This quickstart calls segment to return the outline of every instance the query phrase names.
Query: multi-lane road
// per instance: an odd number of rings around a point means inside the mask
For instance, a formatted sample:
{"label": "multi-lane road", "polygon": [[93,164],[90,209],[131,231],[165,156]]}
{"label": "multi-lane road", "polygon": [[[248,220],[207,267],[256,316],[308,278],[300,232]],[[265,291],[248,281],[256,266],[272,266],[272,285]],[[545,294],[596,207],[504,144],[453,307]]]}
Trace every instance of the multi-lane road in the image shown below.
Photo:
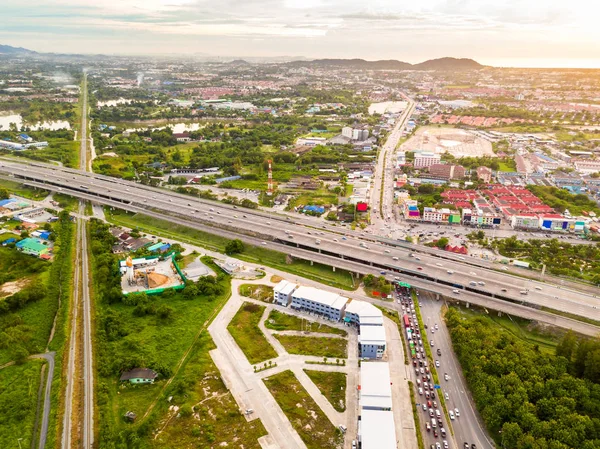
{"label": "multi-lane road", "polygon": [[[562,286],[561,281],[549,277],[544,283],[527,280],[509,273],[493,270],[489,265],[475,268],[477,262],[435,250],[409,257],[414,251],[405,245],[397,246],[391,240],[387,246],[381,240],[334,226],[315,227],[313,222],[302,217],[268,213],[256,210],[242,209],[216,202],[198,199],[168,191],[91,173],[36,163],[24,164],[11,161],[0,161],[0,173],[22,182],[44,187],[128,210],[159,213],[167,220],[180,219],[189,225],[200,224],[220,234],[226,231],[243,237],[252,236],[281,249],[284,244],[286,253],[301,250],[332,256],[331,264],[344,269],[344,260],[378,268],[387,273],[395,272],[397,276],[410,282],[420,280],[426,283],[431,291],[466,300],[469,293],[504,299],[537,307],[544,307],[600,320],[600,300],[596,297],[597,289],[586,286]],[[486,284],[473,286],[470,282],[483,280]]]}
{"label": "multi-lane road", "polygon": [[373,227],[378,227],[384,223],[386,215],[391,214],[393,199],[393,189],[388,188],[393,181],[393,158],[396,147],[402,137],[404,128],[414,109],[415,104],[412,100],[408,99],[408,106],[401,114],[394,127],[390,133],[386,141],[378,153],[377,163],[373,180],[373,187],[371,191],[371,223]]}

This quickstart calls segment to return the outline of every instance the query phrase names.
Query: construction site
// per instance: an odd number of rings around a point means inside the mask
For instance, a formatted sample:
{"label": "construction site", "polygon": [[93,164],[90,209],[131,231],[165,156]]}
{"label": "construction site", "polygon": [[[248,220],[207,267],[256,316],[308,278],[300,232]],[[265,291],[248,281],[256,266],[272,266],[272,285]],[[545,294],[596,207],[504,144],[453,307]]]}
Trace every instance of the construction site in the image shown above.
{"label": "construction site", "polygon": [[492,157],[496,157],[493,151],[491,142],[479,137],[467,130],[443,127],[421,127],[414,133],[416,134],[401,146],[402,150],[407,152],[422,151],[431,152],[439,154],[448,153],[457,158],[466,157],[480,157],[485,156]]}
{"label": "construction site", "polygon": [[122,277],[121,282],[123,294],[128,294],[134,292],[145,292],[149,294],[158,294],[169,288],[180,289],[184,288],[185,284],[185,277],[172,256],[164,260],[157,257],[147,258],[129,258],[120,261],[120,270]]}

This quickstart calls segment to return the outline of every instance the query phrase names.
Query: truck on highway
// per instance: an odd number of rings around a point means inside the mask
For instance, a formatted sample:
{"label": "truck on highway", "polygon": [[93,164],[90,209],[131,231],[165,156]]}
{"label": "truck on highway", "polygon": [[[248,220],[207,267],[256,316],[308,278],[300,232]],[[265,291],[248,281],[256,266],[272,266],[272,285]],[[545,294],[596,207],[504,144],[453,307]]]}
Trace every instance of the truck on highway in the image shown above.
{"label": "truck on highway", "polygon": [[517,260],[513,260],[512,265],[513,263],[513,266],[524,268],[530,268],[530,264],[527,262]]}

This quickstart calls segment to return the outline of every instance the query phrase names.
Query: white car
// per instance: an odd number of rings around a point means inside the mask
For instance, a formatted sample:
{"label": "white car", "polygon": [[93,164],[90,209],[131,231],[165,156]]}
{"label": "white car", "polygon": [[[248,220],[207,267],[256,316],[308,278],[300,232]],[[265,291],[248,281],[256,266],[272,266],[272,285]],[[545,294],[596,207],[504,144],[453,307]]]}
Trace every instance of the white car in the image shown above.
{"label": "white car", "polygon": [[449,400],[449,394],[446,392],[444,396],[446,400]]}
{"label": "white car", "polygon": [[449,412],[450,419],[453,420],[455,419],[455,416],[453,411],[451,409]]}
{"label": "white car", "polygon": [[450,379],[447,373],[444,373],[444,380],[447,381]]}
{"label": "white car", "polygon": [[435,366],[438,367],[440,367],[440,363],[439,360],[436,360],[435,362]]}
{"label": "white car", "polygon": [[461,416],[460,415],[459,410],[458,408],[455,408],[454,412],[456,416],[457,417]]}

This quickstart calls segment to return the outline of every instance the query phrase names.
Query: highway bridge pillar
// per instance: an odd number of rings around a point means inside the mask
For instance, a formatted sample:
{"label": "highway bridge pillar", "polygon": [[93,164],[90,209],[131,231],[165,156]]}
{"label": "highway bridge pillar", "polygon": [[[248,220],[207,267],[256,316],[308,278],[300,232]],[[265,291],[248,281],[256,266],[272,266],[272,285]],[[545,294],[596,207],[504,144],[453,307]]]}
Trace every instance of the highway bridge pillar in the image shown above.
{"label": "highway bridge pillar", "polygon": [[331,267],[333,268],[333,272],[337,271],[336,270],[336,267],[335,266]]}
{"label": "highway bridge pillar", "polygon": [[310,265],[313,266],[314,262],[313,260],[310,260]]}
{"label": "highway bridge pillar", "polygon": [[436,300],[439,300],[440,298],[440,297],[439,293],[436,293]]}

